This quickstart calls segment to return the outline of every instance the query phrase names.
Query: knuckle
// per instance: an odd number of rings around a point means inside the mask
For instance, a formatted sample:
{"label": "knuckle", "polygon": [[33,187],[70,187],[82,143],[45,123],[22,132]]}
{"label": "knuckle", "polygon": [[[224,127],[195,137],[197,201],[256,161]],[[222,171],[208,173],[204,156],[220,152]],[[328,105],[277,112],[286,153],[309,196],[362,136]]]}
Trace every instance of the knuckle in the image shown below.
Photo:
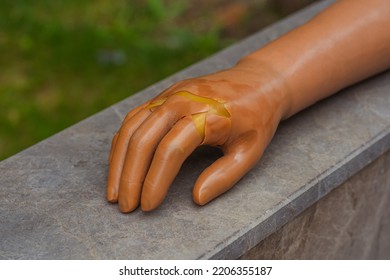
{"label": "knuckle", "polygon": [[140,109],[140,107],[137,107],[133,109],[128,112],[122,122],[123,124],[130,120]]}
{"label": "knuckle", "polygon": [[134,126],[132,122],[128,121],[127,121],[123,123],[119,131],[120,134],[122,134],[126,135],[132,131],[133,130],[133,126]]}
{"label": "knuckle", "polygon": [[143,133],[140,131],[136,131],[132,136],[129,143],[129,147],[136,150],[139,150],[151,143],[151,138],[147,135]]}

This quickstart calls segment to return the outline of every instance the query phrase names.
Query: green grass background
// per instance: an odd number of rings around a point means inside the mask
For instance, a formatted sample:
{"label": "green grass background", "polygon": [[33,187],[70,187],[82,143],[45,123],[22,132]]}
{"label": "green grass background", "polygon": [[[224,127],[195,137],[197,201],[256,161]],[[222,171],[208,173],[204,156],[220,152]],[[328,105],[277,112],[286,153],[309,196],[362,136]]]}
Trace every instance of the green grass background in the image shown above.
{"label": "green grass background", "polygon": [[[174,22],[177,16],[186,8],[185,1],[172,1],[168,5],[158,1],[95,1],[77,0],[55,1],[33,1],[1,0],[0,6],[0,159],[3,159],[28,146],[134,93],[148,85],[208,55],[225,46],[227,42],[219,40],[216,25],[205,32],[194,32],[187,24],[179,25]],[[109,59],[109,53],[119,56],[119,61]]]}
{"label": "green grass background", "polygon": [[[207,1],[156,0],[126,0],[0,0],[0,160],[5,158],[136,92],[145,87],[225,47],[234,41],[231,36],[223,36],[223,29],[216,19],[213,8],[208,6]],[[247,16],[243,16],[241,22],[250,21]],[[197,15],[189,20],[192,14]]]}

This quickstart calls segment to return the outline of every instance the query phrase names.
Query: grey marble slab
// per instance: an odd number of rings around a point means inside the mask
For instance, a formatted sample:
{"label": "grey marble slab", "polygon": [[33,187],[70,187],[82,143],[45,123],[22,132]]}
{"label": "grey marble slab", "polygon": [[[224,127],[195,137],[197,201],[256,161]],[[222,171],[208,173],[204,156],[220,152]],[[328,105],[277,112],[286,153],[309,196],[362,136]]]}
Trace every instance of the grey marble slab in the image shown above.
{"label": "grey marble slab", "polygon": [[196,178],[204,168],[220,156],[219,151],[206,147],[200,148],[187,160],[172,187],[165,201],[158,210],[147,214],[139,210],[127,215],[119,213],[117,207],[105,202],[105,187],[107,176],[107,161],[112,135],[118,128],[125,113],[178,80],[207,73],[229,66],[242,56],[308,20],[332,1],[324,1],[308,8],[275,24],[213,56],[192,66],[89,118],[0,163],[0,259],[192,259],[237,258],[375,159],[390,148],[390,72],[384,73],[347,89],[340,93],[313,106],[281,124],[274,139],[257,166],[250,172],[230,191],[206,206],[200,208],[192,202],[191,190]]}

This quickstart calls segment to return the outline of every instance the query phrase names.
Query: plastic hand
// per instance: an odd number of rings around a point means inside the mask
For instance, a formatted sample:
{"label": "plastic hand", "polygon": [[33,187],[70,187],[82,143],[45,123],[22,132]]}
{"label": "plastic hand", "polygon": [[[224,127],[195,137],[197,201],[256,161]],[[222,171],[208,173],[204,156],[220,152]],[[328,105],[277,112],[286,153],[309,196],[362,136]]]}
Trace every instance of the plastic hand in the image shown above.
{"label": "plastic hand", "polygon": [[282,91],[278,86],[275,77],[264,71],[259,79],[259,70],[255,72],[248,68],[235,67],[215,74],[182,81],[174,85],[152,100],[129,112],[118,133],[113,136],[107,192],[107,199],[111,202],[119,202],[119,207],[122,212],[131,212],[141,204],[142,211],[154,210],[164,199],[170,186],[184,161],[199,145],[208,145],[221,147],[224,155],[205,170],[196,181],[193,191],[193,199],[198,205],[203,205],[228,190],[255,165],[270,141],[282,116]]}
{"label": "plastic hand", "polygon": [[157,97],[129,113],[118,133],[114,136],[110,158],[110,165],[107,192],[107,199],[112,202],[119,202],[119,207],[122,212],[131,212],[141,204],[141,208],[146,211],[154,209],[163,201],[169,187],[185,159],[199,145],[220,146],[224,155],[204,171],[198,179],[193,190],[193,198],[196,203],[203,205],[231,188],[259,159],[273,135],[280,120],[296,113],[310,105],[357,81],[384,70],[390,66],[390,34],[386,27],[389,20],[390,7],[387,0],[338,1],[329,8],[309,22],[245,57],[234,67],[225,71],[177,83]]}

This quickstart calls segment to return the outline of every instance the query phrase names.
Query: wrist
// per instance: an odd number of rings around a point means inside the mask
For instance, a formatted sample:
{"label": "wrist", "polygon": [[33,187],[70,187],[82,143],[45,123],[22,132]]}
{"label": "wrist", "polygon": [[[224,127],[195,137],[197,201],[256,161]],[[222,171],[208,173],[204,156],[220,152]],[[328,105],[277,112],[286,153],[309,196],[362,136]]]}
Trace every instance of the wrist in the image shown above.
{"label": "wrist", "polygon": [[291,114],[292,97],[284,76],[273,68],[271,64],[261,60],[247,56],[237,62],[231,69],[242,73],[251,80],[251,82],[255,89],[257,97],[261,100],[266,100],[266,102],[273,106],[281,120],[288,118]]}

